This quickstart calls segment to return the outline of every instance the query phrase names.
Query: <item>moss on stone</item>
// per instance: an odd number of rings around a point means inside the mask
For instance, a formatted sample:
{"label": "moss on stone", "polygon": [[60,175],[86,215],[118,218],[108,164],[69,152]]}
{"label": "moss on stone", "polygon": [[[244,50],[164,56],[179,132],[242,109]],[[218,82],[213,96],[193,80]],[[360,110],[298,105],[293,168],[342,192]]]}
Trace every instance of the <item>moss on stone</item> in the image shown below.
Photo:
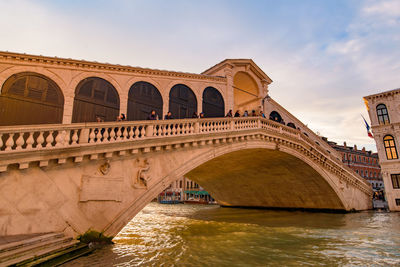
{"label": "moss on stone", "polygon": [[92,242],[97,243],[107,244],[111,244],[113,243],[112,241],[113,237],[106,236],[102,233],[96,231],[90,230],[87,231],[87,232],[82,235],[79,236],[78,239],[79,240],[84,243],[88,244]]}

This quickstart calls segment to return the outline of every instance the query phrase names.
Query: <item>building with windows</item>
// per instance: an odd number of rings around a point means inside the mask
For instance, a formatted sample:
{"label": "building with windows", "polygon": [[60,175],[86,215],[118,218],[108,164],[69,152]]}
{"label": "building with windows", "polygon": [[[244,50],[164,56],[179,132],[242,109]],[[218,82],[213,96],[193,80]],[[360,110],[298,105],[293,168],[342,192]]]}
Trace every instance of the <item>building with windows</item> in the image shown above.
{"label": "building with windows", "polygon": [[169,185],[169,187],[159,194],[158,201],[162,203],[176,203],[180,202],[201,203],[205,204],[210,203],[214,204],[215,201],[205,189],[195,182],[185,177],[182,177]]}
{"label": "building with windows", "polygon": [[375,191],[379,191],[384,189],[384,185],[381,173],[381,168],[379,162],[378,153],[374,153],[371,151],[366,151],[365,147],[358,149],[356,145],[352,146],[347,146],[346,142],[342,145],[327,140],[327,138],[323,137],[324,140],[332,147],[341,154],[342,158],[342,162],[352,169],[357,173],[368,181],[372,186]]}
{"label": "building with windows", "polygon": [[389,208],[392,211],[400,211],[400,161],[398,156],[400,137],[400,89],[396,89],[363,97],[370,117],[372,129],[376,143],[380,161],[382,175],[385,186],[386,196]]}

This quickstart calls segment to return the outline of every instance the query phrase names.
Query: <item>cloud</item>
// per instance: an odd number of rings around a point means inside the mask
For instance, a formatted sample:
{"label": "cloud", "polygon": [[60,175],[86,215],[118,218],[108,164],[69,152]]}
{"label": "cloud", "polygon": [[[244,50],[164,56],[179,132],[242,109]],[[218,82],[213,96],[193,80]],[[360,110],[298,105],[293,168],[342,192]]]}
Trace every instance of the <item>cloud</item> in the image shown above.
{"label": "cloud", "polygon": [[18,0],[0,2],[2,13],[0,17],[0,50],[4,50],[138,66],[199,73],[226,58],[252,58],[274,81],[270,87],[270,95],[311,128],[335,141],[353,143],[374,148],[374,141],[367,137],[360,113],[368,117],[361,97],[374,93],[400,87],[399,75],[400,71],[400,1],[309,1],[265,1],[249,2],[244,5],[242,1],[120,1],[38,1]]}

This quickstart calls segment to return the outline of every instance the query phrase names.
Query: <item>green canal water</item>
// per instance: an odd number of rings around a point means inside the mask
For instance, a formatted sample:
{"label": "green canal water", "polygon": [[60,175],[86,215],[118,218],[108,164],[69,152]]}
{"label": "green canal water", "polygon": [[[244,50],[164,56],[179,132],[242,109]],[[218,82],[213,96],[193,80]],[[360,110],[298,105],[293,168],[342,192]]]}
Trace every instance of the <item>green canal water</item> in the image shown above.
{"label": "green canal water", "polygon": [[103,247],[88,256],[79,258],[62,266],[400,266],[400,213],[389,213],[367,212],[344,214],[315,213],[224,208],[217,206],[189,205],[164,205],[152,203],[145,207],[114,239],[115,244]]}

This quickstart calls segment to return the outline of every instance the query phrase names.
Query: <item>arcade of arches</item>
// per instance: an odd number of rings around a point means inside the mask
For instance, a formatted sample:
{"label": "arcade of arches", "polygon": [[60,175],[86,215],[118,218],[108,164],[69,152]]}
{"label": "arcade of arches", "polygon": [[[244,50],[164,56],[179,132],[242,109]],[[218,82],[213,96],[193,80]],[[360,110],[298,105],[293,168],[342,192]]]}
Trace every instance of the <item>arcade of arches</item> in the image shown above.
{"label": "arcade of arches", "polygon": [[[63,117],[64,99],[62,91],[58,85],[51,79],[41,74],[29,72],[23,72],[10,76],[2,87],[0,98],[0,126],[13,125],[47,124],[52,123],[62,123]],[[88,77],[79,82],[75,90],[72,118],[72,123],[103,121],[115,121],[120,112],[120,97],[116,89],[110,82],[98,77]],[[151,110],[155,110],[160,119],[163,117],[163,100],[159,88],[148,82],[140,81],[133,84],[129,89],[127,105],[127,120],[146,120]],[[191,118],[197,110],[197,99],[192,89],[183,84],[176,84],[171,89],[169,95],[169,108],[175,119]],[[202,110],[206,117],[223,117],[225,110],[224,100],[220,92],[215,88],[210,86],[203,89]]]}

